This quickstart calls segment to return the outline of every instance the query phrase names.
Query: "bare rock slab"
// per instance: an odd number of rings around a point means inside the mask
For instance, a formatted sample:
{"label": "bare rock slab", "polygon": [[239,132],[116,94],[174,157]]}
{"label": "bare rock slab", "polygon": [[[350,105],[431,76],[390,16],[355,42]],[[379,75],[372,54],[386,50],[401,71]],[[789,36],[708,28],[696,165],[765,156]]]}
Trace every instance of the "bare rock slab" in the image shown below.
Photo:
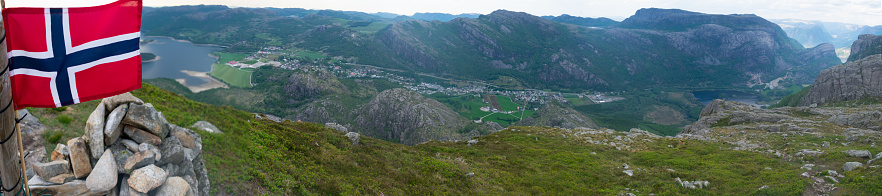
{"label": "bare rock slab", "polygon": [[146,193],[156,188],[165,183],[167,177],[167,173],[162,169],[156,166],[151,164],[151,165],[134,170],[127,181],[130,187],[136,191],[142,193]]}
{"label": "bare rock slab", "polygon": [[97,108],[91,113],[86,123],[85,131],[86,141],[89,145],[90,154],[92,158],[97,159],[101,157],[104,150],[105,145],[104,142],[104,136],[103,131],[105,127],[105,116],[106,112],[103,104],[99,104]]}
{"label": "bare rock slab", "polygon": [[38,193],[42,192],[42,195],[65,196],[97,195],[102,195],[102,193],[95,193],[90,191],[86,186],[85,181],[81,180],[76,180],[66,183],[59,185],[54,184],[45,182],[41,180],[35,182],[35,178],[39,178],[39,176],[35,176],[35,177],[28,181],[29,187],[32,193]]}
{"label": "bare rock slab", "polygon": [[138,152],[133,155],[126,160],[124,165],[123,167],[125,171],[125,173],[129,173],[135,169],[145,166],[150,165],[155,163],[155,153],[152,151],[148,150],[146,151]]}
{"label": "bare rock slab", "polygon": [[205,131],[211,133],[220,133],[222,134],[223,132],[217,128],[217,127],[210,123],[206,121],[198,121],[192,126],[199,130]]}
{"label": "bare rock slab", "polygon": [[168,122],[160,112],[156,111],[153,107],[149,107],[145,105],[131,104],[130,105],[122,122],[126,124],[134,126],[144,130],[160,138],[164,138],[168,135],[170,127]]}
{"label": "bare rock slab", "polygon": [[48,181],[54,183],[59,184],[63,184],[74,180],[75,179],[76,179],[74,175],[70,173],[66,173],[64,174],[60,174],[56,176],[49,178]]}
{"label": "bare rock slab", "polygon": [[863,164],[859,162],[846,162],[843,166],[843,170],[846,171],[851,171],[857,168],[862,167],[863,167]]}
{"label": "bare rock slab", "polygon": [[144,102],[138,98],[132,95],[129,91],[125,93],[106,98],[102,99],[102,105],[104,105],[107,111],[108,112],[109,112],[113,109],[123,104],[132,103],[140,105],[145,103]]}
{"label": "bare rock slab", "polygon": [[153,145],[156,146],[160,145],[162,141],[159,137],[148,132],[132,126],[125,126],[123,130],[123,132],[127,135],[133,140],[139,143],[148,143]]}
{"label": "bare rock slab", "polygon": [[80,178],[85,177],[91,173],[92,169],[90,158],[90,153],[87,152],[86,147],[85,141],[81,138],[77,137],[72,139],[67,142],[70,153],[70,164],[72,168],[74,174],[76,178]]}
{"label": "bare rock slab", "polygon": [[54,161],[47,163],[37,163],[33,164],[33,168],[36,174],[42,177],[48,178],[56,176],[63,173],[69,173],[70,171],[69,162],[64,160],[57,160],[59,161]]}
{"label": "bare rock slab", "polygon": [[156,192],[156,196],[186,196],[189,190],[190,190],[190,186],[188,182],[186,182],[183,178],[179,177],[169,177],[166,181]]}
{"label": "bare rock slab", "polygon": [[89,190],[93,192],[105,192],[109,191],[115,187],[117,183],[118,177],[117,173],[118,167],[114,158],[110,150],[106,150],[103,155],[99,159],[90,175],[86,179],[86,185]]}
{"label": "bare rock slab", "polygon": [[105,126],[103,130],[105,144],[111,144],[115,143],[117,139],[118,139],[122,132],[121,122],[124,117],[126,113],[128,108],[128,104],[123,104],[112,110],[106,118]]}

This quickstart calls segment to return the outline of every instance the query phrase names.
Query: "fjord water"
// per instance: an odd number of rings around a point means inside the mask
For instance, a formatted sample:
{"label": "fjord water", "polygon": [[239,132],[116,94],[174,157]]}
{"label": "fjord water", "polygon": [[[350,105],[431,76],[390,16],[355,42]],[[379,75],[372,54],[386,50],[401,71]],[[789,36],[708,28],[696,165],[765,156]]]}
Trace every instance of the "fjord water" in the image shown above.
{"label": "fjord water", "polygon": [[745,103],[758,106],[763,106],[758,104],[758,96],[740,91],[734,90],[704,90],[702,91],[693,91],[692,93],[699,101],[705,105],[709,104],[711,102],[715,99],[724,99],[730,101]]}
{"label": "fjord water", "polygon": [[185,79],[187,86],[196,86],[208,83],[208,79],[194,77],[182,72],[184,70],[203,72],[210,72],[212,64],[216,62],[216,58],[209,56],[210,53],[223,49],[217,46],[197,45],[190,42],[176,40],[166,37],[148,36],[143,39],[156,40],[141,47],[141,53],[152,53],[157,56],[158,60],[143,63],[142,68],[142,77],[145,79],[162,78],[179,79]]}

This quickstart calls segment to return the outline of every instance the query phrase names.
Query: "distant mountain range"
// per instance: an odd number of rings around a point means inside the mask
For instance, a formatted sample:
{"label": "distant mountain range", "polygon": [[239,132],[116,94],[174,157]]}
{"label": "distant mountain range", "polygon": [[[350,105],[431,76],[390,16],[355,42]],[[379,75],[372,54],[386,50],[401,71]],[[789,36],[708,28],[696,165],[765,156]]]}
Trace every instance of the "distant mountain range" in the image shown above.
{"label": "distant mountain range", "polygon": [[[820,70],[840,63],[831,44],[807,49],[787,35],[779,26],[755,15],[715,15],[679,10],[657,9],[642,9],[621,23],[606,19],[581,18],[564,15],[548,19],[524,13],[501,10],[474,18],[456,18],[447,22],[404,19],[400,17],[390,19],[366,13],[328,10],[227,8],[222,6],[181,6],[152,9],[144,14],[144,32],[148,35],[162,35],[191,40],[200,43],[210,43],[231,46],[230,50],[255,51],[269,41],[276,41],[285,45],[313,50],[348,59],[355,63],[416,71],[444,77],[475,80],[490,80],[499,76],[512,76],[531,88],[559,90],[576,90],[583,89],[606,90],[641,88],[658,85],[701,88],[759,83],[785,77],[796,83],[811,83]],[[374,23],[383,24],[374,29],[364,29]],[[589,28],[584,26],[599,26],[604,28]],[[418,14],[424,16],[441,16],[430,14]]]}

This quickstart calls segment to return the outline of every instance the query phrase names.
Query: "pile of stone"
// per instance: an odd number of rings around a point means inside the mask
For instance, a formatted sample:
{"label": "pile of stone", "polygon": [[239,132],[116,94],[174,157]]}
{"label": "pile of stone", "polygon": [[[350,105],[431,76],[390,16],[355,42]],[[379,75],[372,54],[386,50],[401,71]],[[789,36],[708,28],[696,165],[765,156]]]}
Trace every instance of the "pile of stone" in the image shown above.
{"label": "pile of stone", "polygon": [[55,195],[208,195],[210,184],[202,157],[202,141],[200,136],[192,130],[168,123],[164,116],[149,104],[144,102],[128,93],[104,99],[91,114],[87,122],[84,136],[71,139],[64,144],[58,144],[52,153],[48,163],[36,163],[31,166],[36,174],[28,181],[32,192]]}

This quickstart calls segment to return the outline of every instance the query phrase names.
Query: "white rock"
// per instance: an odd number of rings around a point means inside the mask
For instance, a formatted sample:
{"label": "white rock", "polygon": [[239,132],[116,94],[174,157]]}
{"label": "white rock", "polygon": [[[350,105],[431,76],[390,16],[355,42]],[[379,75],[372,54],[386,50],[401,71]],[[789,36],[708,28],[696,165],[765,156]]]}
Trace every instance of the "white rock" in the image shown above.
{"label": "white rock", "polygon": [[117,167],[116,162],[110,150],[106,150],[95,165],[95,166],[89,175],[86,179],[86,185],[90,191],[95,192],[101,192],[108,191],[115,187],[117,183]]}
{"label": "white rock", "polygon": [[167,175],[166,171],[152,164],[141,168],[134,170],[127,181],[130,187],[136,191],[142,193],[146,193],[153,189],[158,187],[166,181]]}

